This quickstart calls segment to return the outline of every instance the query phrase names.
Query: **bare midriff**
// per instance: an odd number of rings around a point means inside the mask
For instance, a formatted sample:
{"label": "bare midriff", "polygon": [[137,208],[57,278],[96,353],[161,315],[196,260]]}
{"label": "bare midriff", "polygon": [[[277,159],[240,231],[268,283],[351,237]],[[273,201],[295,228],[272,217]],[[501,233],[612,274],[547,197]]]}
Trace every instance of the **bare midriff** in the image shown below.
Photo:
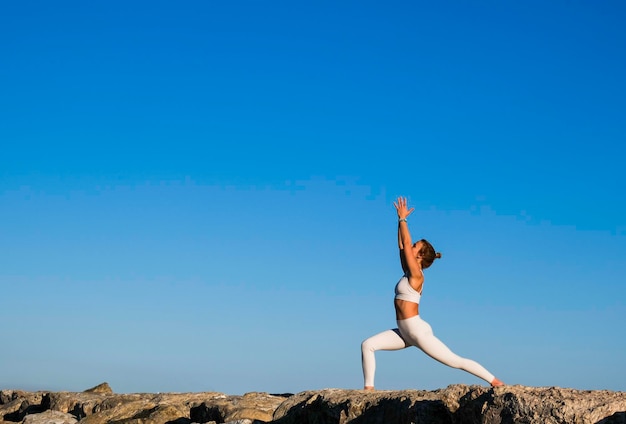
{"label": "bare midriff", "polygon": [[400,299],[395,299],[394,301],[396,313],[396,320],[402,320],[406,319],[419,315],[419,305],[416,303]]}

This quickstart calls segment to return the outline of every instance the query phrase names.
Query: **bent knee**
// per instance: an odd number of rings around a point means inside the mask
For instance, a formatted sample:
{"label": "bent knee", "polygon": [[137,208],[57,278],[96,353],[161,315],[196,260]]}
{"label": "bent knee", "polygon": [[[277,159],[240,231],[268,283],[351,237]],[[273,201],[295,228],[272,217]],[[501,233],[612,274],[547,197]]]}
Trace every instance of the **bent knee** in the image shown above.
{"label": "bent knee", "polygon": [[365,339],[361,344],[361,351],[364,352],[369,351],[371,352],[376,350],[373,342],[370,337],[369,339]]}

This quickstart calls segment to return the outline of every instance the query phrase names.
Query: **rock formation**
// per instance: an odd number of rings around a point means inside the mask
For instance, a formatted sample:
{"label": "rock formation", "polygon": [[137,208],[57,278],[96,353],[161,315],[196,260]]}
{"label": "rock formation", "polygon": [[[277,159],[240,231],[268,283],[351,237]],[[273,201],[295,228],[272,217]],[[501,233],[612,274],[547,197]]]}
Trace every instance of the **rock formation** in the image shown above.
{"label": "rock formation", "polygon": [[285,400],[274,413],[274,422],[282,424],[301,423],[401,423],[482,424],[519,423],[530,424],[588,424],[626,424],[626,392],[586,391],[556,388],[538,388],[519,386],[507,386],[493,389],[479,386],[453,385],[445,389],[429,391],[410,390],[369,392],[331,389],[298,393]]}
{"label": "rock formation", "polygon": [[626,392],[586,391],[553,387],[547,388],[508,386],[493,389],[480,386],[454,385],[435,391],[406,390],[398,391],[373,391],[330,389],[303,392],[293,395],[276,395],[265,393],[249,393],[242,396],[227,395],[215,392],[196,393],[116,394],[104,383],[83,392],[28,392],[16,390],[0,390],[0,424],[181,424],[202,423],[259,424],[264,423],[287,424],[356,424],[373,423],[494,424],[499,423],[550,424],[626,424]]}

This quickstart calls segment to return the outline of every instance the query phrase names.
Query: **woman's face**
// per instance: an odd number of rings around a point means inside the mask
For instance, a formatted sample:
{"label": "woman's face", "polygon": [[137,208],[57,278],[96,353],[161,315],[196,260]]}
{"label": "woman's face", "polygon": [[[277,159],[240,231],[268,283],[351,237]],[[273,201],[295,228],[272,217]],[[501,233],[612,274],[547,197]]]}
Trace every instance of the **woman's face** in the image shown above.
{"label": "woman's face", "polygon": [[419,253],[422,247],[423,247],[423,243],[420,241],[416,242],[415,242],[412,247],[413,249],[413,253],[416,258],[420,258],[421,257]]}

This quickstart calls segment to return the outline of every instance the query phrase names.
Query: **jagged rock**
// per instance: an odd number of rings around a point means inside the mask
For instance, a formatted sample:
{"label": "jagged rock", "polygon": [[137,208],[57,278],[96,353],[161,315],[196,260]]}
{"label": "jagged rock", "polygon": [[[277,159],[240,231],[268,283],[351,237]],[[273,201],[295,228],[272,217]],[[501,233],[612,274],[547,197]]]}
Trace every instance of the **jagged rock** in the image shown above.
{"label": "jagged rock", "polygon": [[21,421],[21,420],[25,414],[24,408],[22,406],[23,404],[28,405],[28,402],[22,399],[18,398],[0,405],[0,419],[5,420],[17,421]]}
{"label": "jagged rock", "polygon": [[2,390],[0,393],[0,420],[11,422],[19,422],[27,415],[42,412],[50,408],[45,400],[45,394],[41,392],[28,392],[17,390]]}
{"label": "jagged rock", "polygon": [[[73,414],[79,419],[107,410],[123,409],[123,405],[134,402],[141,402],[154,395],[131,394],[125,395],[107,394],[87,392],[78,393],[72,392],[55,392],[47,395],[49,398],[50,409]],[[155,405],[151,403],[151,408]]]}
{"label": "jagged rock", "polygon": [[165,403],[156,405],[150,402],[138,401],[127,403],[115,409],[109,409],[89,416],[79,421],[82,424],[103,424],[107,423],[126,424],[148,424],[179,423],[189,423],[189,408],[186,408],[182,405],[173,405]]}
{"label": "jagged rock", "polygon": [[48,410],[42,413],[32,414],[28,415],[23,419],[22,424],[76,424],[78,421],[73,415],[52,410]]}
{"label": "jagged rock", "polygon": [[[451,393],[446,404],[458,422],[479,423],[483,424],[521,422],[531,424],[573,423],[578,424],[619,423],[620,415],[622,421],[626,421],[626,392],[588,391],[550,387],[539,388],[520,386],[509,386],[492,389],[483,387],[475,388],[459,385],[446,389]],[[448,401],[458,395],[458,403]]]}
{"label": "jagged rock", "polygon": [[113,392],[111,388],[108,383],[105,382],[84,391],[86,393],[97,393],[112,394]]}
{"label": "jagged rock", "polygon": [[437,392],[412,390],[396,391],[374,391],[327,389],[327,390],[302,392],[289,398],[278,407],[273,416],[274,422],[282,424],[309,423],[321,424],[332,423],[408,423],[452,423],[448,410]]}
{"label": "jagged rock", "polygon": [[[83,424],[102,424],[106,423],[127,424],[133,423],[152,424],[171,422],[182,424],[194,422],[204,423],[214,419],[217,423],[235,422],[248,419],[252,422],[264,422],[271,421],[274,411],[285,397],[263,393],[249,393],[242,396],[229,396],[216,392],[198,393],[132,394],[109,394],[86,391],[81,393],[71,392],[53,392],[30,396],[32,402],[39,398],[39,407],[30,413],[39,412],[48,409],[71,414]],[[7,421],[18,422],[29,412],[19,407],[26,402],[26,394],[5,405],[0,405],[0,419],[4,416]],[[5,399],[13,398],[9,393],[5,393]]]}
{"label": "jagged rock", "polygon": [[272,420],[274,412],[279,405],[286,399],[283,396],[264,393],[253,392],[238,396],[226,396],[222,398],[217,398],[207,403],[197,404],[192,408],[190,416],[193,421],[204,422],[214,420],[220,423],[245,419],[256,420],[264,422],[268,422]]}
{"label": "jagged rock", "polygon": [[443,389],[432,391],[409,390],[395,391],[373,391],[330,389],[303,392],[293,395],[273,395],[265,393],[249,393],[242,396],[230,396],[220,393],[116,394],[96,391],[74,392],[29,392],[6,390],[0,391],[0,424],[15,423],[53,423],[59,418],[59,423],[102,424],[184,424],[200,423],[258,424],[271,422],[275,424],[363,424],[367,423],[498,424],[626,424],[626,392],[586,391],[553,387],[542,388],[507,386],[494,389],[480,386],[454,385]]}
{"label": "jagged rock", "polygon": [[455,385],[445,389],[428,392],[415,390],[374,392],[332,389],[300,393],[286,400],[275,411],[274,422],[278,424],[303,423],[327,424],[362,423],[379,423],[488,424],[514,423],[535,424],[605,424],[626,422],[626,392],[588,391],[554,388],[535,388],[519,386],[508,386],[495,389],[477,386]]}
{"label": "jagged rock", "polygon": [[40,404],[44,393],[42,392],[29,392],[18,390],[0,390],[0,405],[4,405],[16,400],[19,399],[27,401],[32,404]]}

